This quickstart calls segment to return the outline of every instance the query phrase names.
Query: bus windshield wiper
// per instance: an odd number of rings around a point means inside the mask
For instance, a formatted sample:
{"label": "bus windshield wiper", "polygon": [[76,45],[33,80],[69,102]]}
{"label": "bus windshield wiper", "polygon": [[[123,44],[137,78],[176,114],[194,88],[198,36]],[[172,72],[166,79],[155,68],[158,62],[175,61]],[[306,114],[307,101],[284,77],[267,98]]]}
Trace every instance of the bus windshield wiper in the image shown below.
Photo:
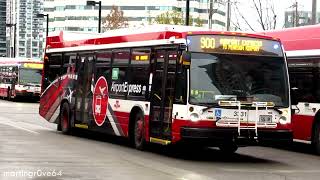
{"label": "bus windshield wiper", "polygon": [[[217,103],[212,104],[214,105],[209,105],[209,106],[203,109],[202,108],[202,113],[203,113],[208,110],[212,108],[220,107],[221,106]],[[229,97],[220,99],[220,100],[227,101],[234,100],[235,98],[235,101],[237,97],[235,96],[231,96]],[[219,100],[218,98],[217,100]]]}
{"label": "bus windshield wiper", "polygon": [[219,104],[215,103],[212,105],[210,105],[203,109],[202,108],[202,113],[203,113],[212,108],[220,107]]}
{"label": "bus windshield wiper", "polygon": [[280,114],[284,113],[280,110],[278,109],[282,108],[286,108],[283,106],[275,106],[271,109],[273,109],[279,113]]}

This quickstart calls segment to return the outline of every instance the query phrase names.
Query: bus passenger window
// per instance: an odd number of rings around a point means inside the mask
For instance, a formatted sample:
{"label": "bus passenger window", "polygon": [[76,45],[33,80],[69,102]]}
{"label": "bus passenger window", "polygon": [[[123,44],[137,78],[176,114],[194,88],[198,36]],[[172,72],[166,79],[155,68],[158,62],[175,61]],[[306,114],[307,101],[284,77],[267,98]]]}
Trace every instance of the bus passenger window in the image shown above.
{"label": "bus passenger window", "polygon": [[112,52],[110,51],[104,51],[102,52],[98,52],[96,56],[96,70],[95,75],[96,73],[95,81],[97,81],[102,75],[107,81],[109,86],[111,86],[111,85],[108,80],[110,75],[110,71],[111,63]]}
{"label": "bus passenger window", "polygon": [[126,98],[128,92],[127,92],[129,88],[128,87],[127,74],[126,74],[128,69],[130,56],[130,52],[128,48],[127,50],[115,50],[113,53],[113,61],[111,73],[111,83],[109,86],[110,91],[110,95],[116,96],[122,98]]}
{"label": "bus passenger window", "polygon": [[60,76],[62,56],[61,54],[52,54],[47,56],[49,57],[45,64],[45,68],[48,69],[44,72],[46,72],[45,76],[44,87],[43,85],[44,89],[45,89]]}
{"label": "bus passenger window", "polygon": [[135,99],[145,99],[148,95],[148,87],[150,72],[150,50],[148,49],[133,49],[131,55],[131,63],[128,78],[128,82],[132,88],[131,87],[131,91],[128,94],[128,98]]}

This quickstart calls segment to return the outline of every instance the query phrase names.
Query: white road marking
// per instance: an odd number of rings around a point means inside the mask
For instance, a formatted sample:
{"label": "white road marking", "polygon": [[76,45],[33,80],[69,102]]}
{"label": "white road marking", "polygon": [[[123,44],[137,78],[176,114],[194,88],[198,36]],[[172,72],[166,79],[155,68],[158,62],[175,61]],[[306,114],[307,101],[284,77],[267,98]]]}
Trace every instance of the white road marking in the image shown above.
{"label": "white road marking", "polygon": [[38,132],[27,129],[23,127],[19,126],[15,123],[13,122],[7,121],[3,120],[5,121],[2,120],[3,118],[0,118],[1,120],[0,120],[0,124],[2,124],[13,127],[17,129],[23,130],[34,134],[40,134]]}
{"label": "white road marking", "polygon": [[29,127],[30,129],[37,130],[49,130],[54,131],[56,130],[52,129],[42,126],[34,124],[32,124],[25,122],[16,122],[23,127]]}
{"label": "white road marking", "polygon": [[37,130],[52,130],[50,131],[54,130],[52,129],[38,125],[25,122],[17,121],[13,121],[7,118],[1,117],[0,118],[0,124],[1,124],[13,127],[17,129],[23,130],[34,134],[39,134],[41,133],[34,131]]}

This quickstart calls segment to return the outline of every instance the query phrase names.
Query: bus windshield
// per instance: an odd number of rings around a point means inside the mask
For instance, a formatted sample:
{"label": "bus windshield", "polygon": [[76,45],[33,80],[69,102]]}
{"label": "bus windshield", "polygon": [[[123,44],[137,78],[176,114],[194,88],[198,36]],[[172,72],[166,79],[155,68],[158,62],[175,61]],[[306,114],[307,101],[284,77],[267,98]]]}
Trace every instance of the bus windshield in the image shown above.
{"label": "bus windshield", "polygon": [[29,84],[35,84],[39,85],[41,82],[42,74],[42,70],[40,69],[27,69],[23,68],[19,70],[19,83],[22,84],[28,85]]}
{"label": "bus windshield", "polygon": [[284,107],[288,107],[289,105],[287,76],[286,65],[284,59],[280,57],[254,56],[221,54],[196,53],[192,53],[191,58],[190,77],[191,75],[190,103],[197,104],[205,104],[203,105],[217,104],[219,100],[233,100],[243,98],[249,100],[263,102],[273,102],[275,106]]}

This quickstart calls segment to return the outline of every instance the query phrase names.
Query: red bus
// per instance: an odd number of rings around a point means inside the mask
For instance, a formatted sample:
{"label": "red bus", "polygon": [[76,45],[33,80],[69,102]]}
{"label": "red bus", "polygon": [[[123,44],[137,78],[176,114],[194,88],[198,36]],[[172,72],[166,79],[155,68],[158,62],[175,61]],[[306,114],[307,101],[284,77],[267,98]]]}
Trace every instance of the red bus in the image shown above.
{"label": "red bus", "polygon": [[0,58],[0,96],[9,100],[19,97],[26,97],[39,100],[41,87],[40,88],[42,73],[43,65],[42,61],[30,59],[22,58]]}
{"label": "red bus", "polygon": [[215,146],[226,152],[235,152],[237,148],[243,141],[250,142],[276,140],[287,142],[292,141],[290,100],[289,95],[289,83],[287,65],[280,41],[266,36],[240,33],[218,32],[183,26],[158,26],[149,28],[116,30],[86,38],[86,34],[62,32],[48,37],[46,51],[40,103],[40,115],[50,122],[58,124],[57,128],[66,134],[74,128],[84,128],[130,138],[137,149],[142,149],[146,142],[158,143],[164,145],[180,143],[198,143],[202,145]]}
{"label": "red bus", "polygon": [[293,103],[292,110],[293,108],[292,123],[294,141],[308,144],[312,144],[318,154],[320,154],[320,76],[320,25],[313,25],[311,26],[306,26],[295,28],[291,28],[275,31],[265,32],[264,34],[280,38],[283,43],[286,53],[288,61],[290,80],[292,92],[291,98]]}

